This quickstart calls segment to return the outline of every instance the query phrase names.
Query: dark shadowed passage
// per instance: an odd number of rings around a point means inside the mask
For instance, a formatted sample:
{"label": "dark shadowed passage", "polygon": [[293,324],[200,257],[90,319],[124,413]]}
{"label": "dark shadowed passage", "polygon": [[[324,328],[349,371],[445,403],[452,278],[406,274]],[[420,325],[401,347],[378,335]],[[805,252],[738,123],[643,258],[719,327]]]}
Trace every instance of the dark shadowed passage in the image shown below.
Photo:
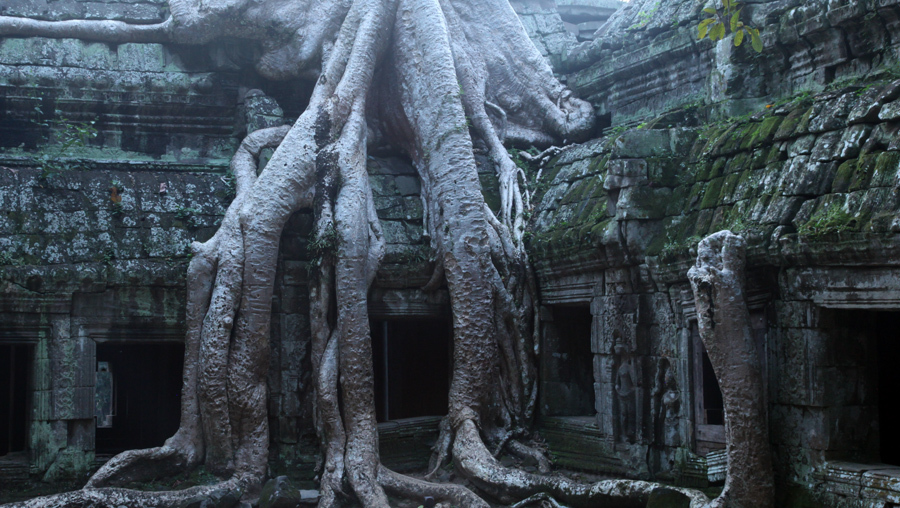
{"label": "dark shadowed passage", "polygon": [[30,407],[29,401],[31,369],[33,354],[33,346],[20,344],[0,345],[0,457],[12,452],[26,451],[28,444],[27,424]]}
{"label": "dark shadowed passage", "polygon": [[105,342],[97,345],[97,361],[105,363],[111,373],[112,383],[113,416],[110,421],[111,427],[98,427],[96,434],[96,452],[102,454],[117,453],[129,449],[159,446],[178,429],[180,411],[181,375],[183,366],[184,344],[169,342],[156,344],[117,342]]}
{"label": "dark shadowed passage", "polygon": [[373,320],[371,326],[372,333],[375,379],[376,416],[379,422],[422,416],[443,415],[447,414],[450,371],[452,325],[447,319],[406,319],[402,320]]}

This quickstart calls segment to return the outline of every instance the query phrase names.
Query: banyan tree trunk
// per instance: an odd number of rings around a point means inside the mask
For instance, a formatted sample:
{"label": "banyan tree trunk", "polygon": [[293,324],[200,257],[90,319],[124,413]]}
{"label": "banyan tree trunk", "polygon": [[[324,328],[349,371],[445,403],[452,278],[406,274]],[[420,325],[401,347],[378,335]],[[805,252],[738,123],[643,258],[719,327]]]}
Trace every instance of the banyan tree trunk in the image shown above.
{"label": "banyan tree trunk", "polygon": [[774,484],[760,356],[751,333],[749,314],[745,298],[745,241],[729,231],[720,231],[702,240],[698,247],[697,262],[688,272],[695,299],[700,337],[707,351],[723,395],[725,422],[727,461],[726,483],[722,494],[712,502],[712,506],[732,508],[770,508],[774,506]]}

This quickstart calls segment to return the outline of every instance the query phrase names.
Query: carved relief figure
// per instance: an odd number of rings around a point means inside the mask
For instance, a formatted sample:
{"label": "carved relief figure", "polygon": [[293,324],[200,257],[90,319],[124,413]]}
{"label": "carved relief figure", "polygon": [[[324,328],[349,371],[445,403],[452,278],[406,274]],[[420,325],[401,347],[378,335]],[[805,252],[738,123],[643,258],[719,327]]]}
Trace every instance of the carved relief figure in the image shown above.
{"label": "carved relief figure", "polygon": [[665,444],[671,446],[681,445],[678,424],[678,419],[680,412],[680,395],[677,389],[675,373],[668,359],[664,358],[659,361],[657,371],[656,382],[651,399],[653,406],[651,412],[655,421],[656,436],[657,444]]}
{"label": "carved relief figure", "polygon": [[626,354],[626,346],[621,336],[615,331],[615,343],[614,347],[616,368],[614,386],[618,404],[618,412],[617,416],[618,430],[617,434],[619,441],[631,443],[635,442],[637,436],[636,413],[636,396],[637,380],[632,358]]}

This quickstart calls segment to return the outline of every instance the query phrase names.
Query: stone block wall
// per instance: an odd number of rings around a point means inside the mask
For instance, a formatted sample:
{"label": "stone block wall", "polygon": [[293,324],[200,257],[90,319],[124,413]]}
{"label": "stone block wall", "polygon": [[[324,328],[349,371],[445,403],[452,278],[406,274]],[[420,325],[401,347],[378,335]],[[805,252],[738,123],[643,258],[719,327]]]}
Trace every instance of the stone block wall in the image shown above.
{"label": "stone block wall", "polygon": [[[900,82],[880,81],[770,105],[753,115],[696,128],[658,128],[656,123],[565,149],[544,172],[538,187],[543,189],[531,243],[539,272],[559,271],[561,261],[576,270],[633,263],[650,258],[654,269],[666,272],[675,264],[686,262],[691,244],[710,233],[725,228],[743,231],[750,237],[750,258],[799,262],[851,261],[854,242],[867,241],[859,256],[872,256],[867,242],[885,242],[883,249],[892,249],[893,215],[896,205],[898,150],[893,104]],[[574,259],[587,254],[586,248],[601,249],[579,264]]]}
{"label": "stone block wall", "polygon": [[45,20],[92,19],[106,19],[143,24],[159,22],[163,21],[168,13],[168,2],[164,0],[138,0],[134,1],[110,0],[65,0],[59,1],[37,0],[7,0],[0,8],[0,15],[7,16],[27,17]]}
{"label": "stone block wall", "polygon": [[[29,449],[31,474],[49,481],[83,475],[94,467],[94,399],[95,343],[106,341],[184,341],[185,278],[190,242],[207,240],[214,232],[232,195],[223,169],[212,164],[189,172],[182,165],[157,163],[144,170],[117,170],[109,163],[102,169],[70,168],[55,176],[41,178],[41,169],[25,166],[0,166],[0,243],[2,247],[0,315],[0,345],[11,341],[33,345],[35,351]],[[311,417],[307,275],[309,270],[308,239],[313,222],[310,213],[297,213],[286,225],[278,268],[272,320],[270,387],[273,468],[311,475],[318,451]],[[372,159],[371,169],[379,214],[385,227],[388,250],[385,267],[378,275],[380,290],[372,305],[380,316],[445,315],[448,303],[445,293],[426,297],[414,291],[430,277],[430,249],[422,233],[421,199],[412,168],[400,159]],[[112,201],[113,187],[122,200]]]}
{"label": "stone block wall", "polygon": [[[853,331],[864,312],[900,310],[897,288],[900,85],[896,80],[898,4],[893,0],[858,1],[786,0],[755,2],[746,7],[746,18],[763,28],[764,54],[695,39],[702,5],[690,0],[633,0],[592,37],[585,35],[607,4],[598,0],[513,3],[538,46],[573,89],[596,104],[602,123],[625,126],[586,143],[567,147],[543,169],[528,243],[541,289],[547,358],[566,336],[550,337],[554,308],[574,305],[590,315],[589,347],[593,414],[575,416],[544,409],[539,426],[561,465],[631,476],[669,479],[685,484],[704,485],[722,439],[715,427],[699,421],[698,364],[702,356],[692,332],[693,302],[685,276],[701,237],[727,227],[747,237],[751,272],[748,293],[755,330],[766,365],[766,383],[780,494],[784,506],[865,505],[898,501],[898,470],[872,464],[885,430],[875,422],[878,396],[871,389],[872,338]],[[212,234],[230,198],[225,166],[243,132],[294,118],[305,102],[302,94],[235,70],[247,59],[241,47],[227,41],[215,47],[188,49],[149,44],[95,44],[71,40],[5,39],[0,44],[0,340],[34,345],[30,473],[49,480],[83,474],[94,466],[93,375],[97,344],[127,336],[143,341],[182,341],[186,244]],[[317,452],[311,424],[308,357],[307,242],[312,217],[298,212],[285,229],[277,276],[269,382],[273,471],[311,471]],[[370,158],[371,183],[389,248],[369,309],[376,317],[433,316],[447,313],[448,295],[419,293],[432,268],[416,174],[400,157]],[[116,2],[13,0],[0,6],[0,15],[26,15],[42,19],[105,18],[152,23],[166,17],[164,1]],[[398,427],[399,461],[413,464],[431,420]],[[66,124],[87,127],[93,121],[98,135],[67,147]],[[495,187],[489,163],[480,159],[481,181]],[[566,380],[557,375],[553,393],[567,393]],[[487,202],[496,207],[496,194],[488,190]]]}
{"label": "stone block wall", "polygon": [[[190,241],[209,238],[224,210],[226,186],[217,172],[92,170],[72,169],[43,180],[39,168],[0,166],[0,218],[0,250],[3,256],[0,281],[0,344],[14,343],[30,345],[33,351],[31,411],[29,417],[30,472],[43,480],[59,480],[83,475],[94,468],[94,442],[96,343],[110,340],[151,342],[184,340],[184,277]],[[119,204],[110,200],[112,186],[117,187],[122,198]],[[161,183],[169,190],[160,194]]]}
{"label": "stone block wall", "polygon": [[[596,363],[597,431],[609,443],[601,459],[566,457],[585,469],[672,478],[689,484],[706,453],[717,448],[715,430],[700,420],[697,343],[692,340],[693,302],[686,276],[700,238],[726,228],[748,239],[748,299],[760,353],[765,362],[771,436],[780,495],[797,503],[874,503],[897,495],[900,484],[888,479],[898,470],[877,466],[886,450],[878,445],[892,438],[879,423],[880,394],[876,388],[878,330],[891,330],[893,313],[900,309],[896,287],[900,197],[900,168],[893,105],[900,82],[875,79],[813,95],[806,94],[765,107],[750,115],[692,128],[661,125],[658,121],[563,150],[543,171],[543,179],[536,184],[541,194],[529,243],[546,306],[580,301],[590,303],[595,322],[590,338]],[[642,394],[634,407],[622,401],[622,368]],[[675,389],[661,382],[667,368],[674,372]],[[551,448],[573,449],[569,442],[550,439]],[[871,324],[873,316],[888,320],[880,329]],[[592,449],[595,437],[585,437],[585,449]],[[877,469],[878,481],[865,475]]]}
{"label": "stone block wall", "polygon": [[[216,60],[203,49],[172,50],[160,44],[105,44],[66,39],[8,38],[0,41],[0,99],[5,113],[0,123],[0,143],[5,157],[24,161],[32,157],[61,158],[85,158],[93,160],[128,160],[133,162],[174,161],[189,164],[225,164],[236,147],[234,134],[244,126],[235,124],[236,109],[245,91],[262,85],[223,68],[228,64]],[[85,136],[78,128],[91,128],[97,132],[95,137]],[[227,53],[227,44],[219,50]]]}
{"label": "stone block wall", "polygon": [[894,72],[898,53],[900,5],[892,0],[846,2],[823,0],[775,0],[745,3],[741,20],[761,29],[764,51],[757,55],[747,44],[735,49],[730,38],[717,43],[697,39],[697,26],[703,16],[704,3],[691,0],[634,0],[614,14],[592,40],[570,47],[561,66],[573,90],[593,103],[606,123],[613,125],[632,125],[667,111],[674,112],[668,123],[684,122],[683,109],[701,106],[709,116],[718,118],[746,114],[768,103],[806,91],[817,92],[832,84],[860,78],[877,71]]}

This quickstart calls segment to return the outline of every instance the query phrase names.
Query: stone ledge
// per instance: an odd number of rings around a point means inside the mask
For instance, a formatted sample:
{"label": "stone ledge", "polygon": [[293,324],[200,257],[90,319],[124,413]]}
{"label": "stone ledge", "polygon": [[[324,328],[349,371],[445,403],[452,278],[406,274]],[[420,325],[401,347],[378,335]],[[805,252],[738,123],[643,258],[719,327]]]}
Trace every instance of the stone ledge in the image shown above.
{"label": "stone ledge", "polygon": [[443,416],[423,416],[389,421],[378,424],[379,444],[381,460],[388,467],[399,472],[418,470],[427,467],[431,452],[431,447],[437,439],[439,431],[438,426]]}
{"label": "stone ledge", "polygon": [[823,482],[823,487],[827,492],[843,496],[864,499],[876,499],[880,501],[891,503],[900,503],[900,466],[875,463],[868,464],[837,461],[825,463],[820,472]]}
{"label": "stone ledge", "polygon": [[[113,159],[108,160],[98,159],[66,158],[59,158],[60,162],[77,162],[80,166],[93,170],[112,170],[133,172],[144,171],[202,172],[225,173],[229,166],[230,162],[225,160],[213,160],[197,163],[189,163],[157,160],[149,161]],[[37,159],[33,156],[7,156],[0,156],[0,166],[23,167],[34,167]]]}
{"label": "stone ledge", "polygon": [[635,472],[620,457],[615,443],[611,442],[607,436],[601,433],[595,416],[543,417],[536,423],[541,435],[546,441],[556,466],[584,471],[632,476]]}

